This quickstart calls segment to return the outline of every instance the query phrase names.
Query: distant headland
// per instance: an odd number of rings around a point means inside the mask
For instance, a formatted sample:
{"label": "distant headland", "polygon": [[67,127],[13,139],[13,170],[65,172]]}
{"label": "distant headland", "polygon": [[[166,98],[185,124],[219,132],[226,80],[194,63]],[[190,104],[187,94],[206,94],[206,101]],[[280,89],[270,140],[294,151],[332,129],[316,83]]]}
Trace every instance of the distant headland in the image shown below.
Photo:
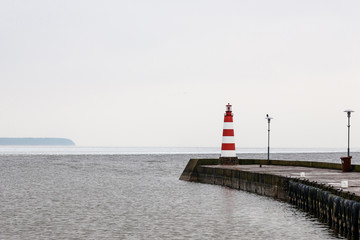
{"label": "distant headland", "polygon": [[3,145],[15,146],[19,146],[17,145],[24,146],[29,145],[29,146],[33,145],[40,146],[49,146],[47,145],[54,146],[74,146],[75,144],[72,140],[64,138],[0,138],[0,145],[5,146]]}

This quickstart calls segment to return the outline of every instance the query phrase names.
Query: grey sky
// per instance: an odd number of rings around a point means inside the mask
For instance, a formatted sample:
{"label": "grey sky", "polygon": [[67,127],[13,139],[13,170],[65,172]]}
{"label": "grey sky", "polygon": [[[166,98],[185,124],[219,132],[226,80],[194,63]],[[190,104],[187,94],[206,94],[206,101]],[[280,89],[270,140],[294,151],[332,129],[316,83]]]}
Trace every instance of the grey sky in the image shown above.
{"label": "grey sky", "polygon": [[346,147],[346,115],[343,110],[350,108],[356,111],[352,118],[352,146],[360,146],[360,13],[360,1],[293,1],[289,0],[279,1],[228,1],[172,1],[168,0],[96,1],[82,0],[60,1],[37,0],[27,1],[1,0],[0,5],[0,81],[1,137],[67,137],[84,146],[220,146],[225,105],[229,102],[233,103],[236,147],[263,147],[267,145],[265,116],[267,112],[275,118],[272,122],[272,146],[279,147]]}

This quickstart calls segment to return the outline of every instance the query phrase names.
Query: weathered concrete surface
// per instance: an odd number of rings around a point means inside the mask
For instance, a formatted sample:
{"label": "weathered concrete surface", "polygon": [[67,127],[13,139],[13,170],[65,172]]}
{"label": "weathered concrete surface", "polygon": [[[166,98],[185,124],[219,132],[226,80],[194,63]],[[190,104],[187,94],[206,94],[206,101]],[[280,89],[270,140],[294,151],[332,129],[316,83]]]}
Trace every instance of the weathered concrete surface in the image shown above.
{"label": "weathered concrete surface", "polygon": [[285,177],[274,175],[267,174],[263,173],[262,174],[249,171],[242,171],[234,167],[219,165],[203,165],[197,167],[196,171],[197,175],[196,181],[201,183],[205,183],[226,186],[231,188],[243,190],[256,193],[267,196],[286,201],[290,201],[286,190],[288,185],[288,181]]}
{"label": "weathered concrete surface", "polygon": [[180,175],[180,180],[189,181],[197,181],[197,170],[196,172],[197,167],[201,166],[202,165],[216,165],[218,164],[218,160],[216,159],[190,159],[181,176]]}
{"label": "weathered concrete surface", "polygon": [[[201,167],[215,168],[228,169],[238,170],[247,172],[251,172],[263,174],[267,174],[303,180],[331,186],[335,189],[344,191],[352,193],[356,195],[356,196],[360,196],[360,172],[343,172],[339,170],[326,169],[305,167],[289,166],[284,166],[262,165],[262,167],[259,165],[211,165]],[[348,187],[341,187],[341,181],[345,181],[343,180],[348,180]],[[305,177],[301,177],[301,173],[305,173]]]}

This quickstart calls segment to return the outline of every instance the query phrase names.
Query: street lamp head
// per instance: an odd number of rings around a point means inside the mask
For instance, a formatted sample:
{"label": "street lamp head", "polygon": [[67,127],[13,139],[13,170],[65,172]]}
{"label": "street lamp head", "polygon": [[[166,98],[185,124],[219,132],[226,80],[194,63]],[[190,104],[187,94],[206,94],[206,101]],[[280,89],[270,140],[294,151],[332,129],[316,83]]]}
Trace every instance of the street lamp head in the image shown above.
{"label": "street lamp head", "polygon": [[350,117],[351,113],[355,111],[349,109],[344,111],[345,112],[346,112],[348,117]]}
{"label": "street lamp head", "polygon": [[266,118],[264,119],[270,120],[274,118],[271,117],[267,114],[266,113]]}

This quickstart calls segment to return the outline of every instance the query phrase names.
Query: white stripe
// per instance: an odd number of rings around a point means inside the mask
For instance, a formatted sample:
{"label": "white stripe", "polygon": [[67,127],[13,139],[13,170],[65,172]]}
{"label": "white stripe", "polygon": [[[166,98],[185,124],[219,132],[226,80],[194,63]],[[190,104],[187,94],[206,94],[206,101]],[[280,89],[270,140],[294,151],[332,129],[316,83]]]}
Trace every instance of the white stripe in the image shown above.
{"label": "white stripe", "polygon": [[224,136],[222,139],[222,143],[235,143],[234,137],[232,136]]}
{"label": "white stripe", "polygon": [[234,129],[233,122],[224,122],[223,129]]}
{"label": "white stripe", "polygon": [[222,150],[221,153],[221,157],[236,157],[236,153],[235,150]]}

